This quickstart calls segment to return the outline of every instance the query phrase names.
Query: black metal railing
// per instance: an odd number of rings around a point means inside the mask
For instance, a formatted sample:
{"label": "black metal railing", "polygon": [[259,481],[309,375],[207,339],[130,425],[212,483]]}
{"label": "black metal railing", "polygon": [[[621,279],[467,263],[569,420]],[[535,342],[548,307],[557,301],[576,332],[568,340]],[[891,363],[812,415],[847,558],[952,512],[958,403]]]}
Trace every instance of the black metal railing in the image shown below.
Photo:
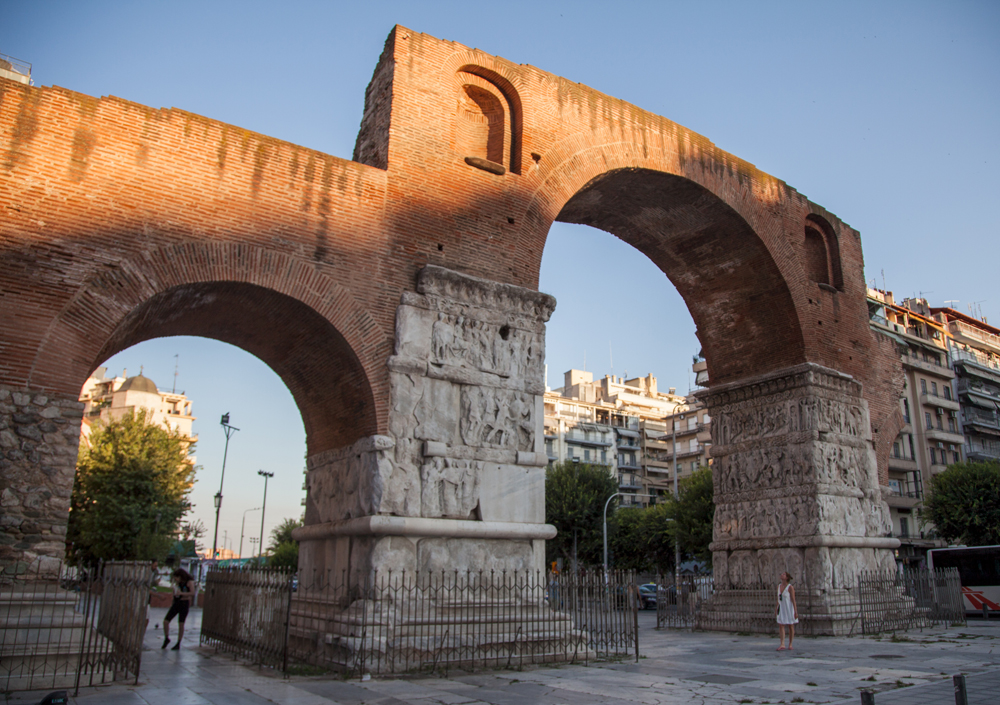
{"label": "black metal railing", "polygon": [[456,667],[471,669],[519,667],[523,665],[567,661],[587,663],[590,659],[629,655],[638,656],[638,611],[642,603],[633,573],[583,573],[576,576],[522,572],[380,572],[352,585],[346,573],[335,580],[317,577],[299,582],[290,575],[276,570],[212,570],[207,576],[202,642],[258,663],[287,671],[291,665],[302,664],[352,674],[391,674],[441,671]]}
{"label": "black metal railing", "polygon": [[0,578],[0,685],[8,691],[74,687],[77,693],[81,685],[94,685],[132,677],[138,678],[152,577],[148,563],[108,562],[87,570],[68,568],[51,559],[39,561],[22,572]]}
{"label": "black metal railing", "polygon": [[[884,572],[861,572],[855,584],[838,588],[825,585],[811,585],[808,580],[794,582],[800,621],[797,628],[801,634],[819,634],[868,635],[927,627],[937,623],[965,623],[965,614],[957,568],[946,568],[934,570],[904,568],[898,571]],[[776,585],[743,585],[717,589],[710,577],[686,577],[675,587],[672,576],[664,576],[657,592],[657,628],[684,628],[757,633],[769,633],[775,630]]]}

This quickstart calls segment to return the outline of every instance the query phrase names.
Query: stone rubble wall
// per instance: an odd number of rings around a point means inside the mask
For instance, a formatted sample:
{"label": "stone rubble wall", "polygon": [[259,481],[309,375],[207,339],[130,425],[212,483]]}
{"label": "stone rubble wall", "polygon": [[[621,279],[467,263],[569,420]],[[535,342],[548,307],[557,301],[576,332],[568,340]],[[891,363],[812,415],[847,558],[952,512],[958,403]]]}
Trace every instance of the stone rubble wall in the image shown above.
{"label": "stone rubble wall", "polygon": [[80,428],[84,406],[75,397],[0,386],[0,564],[5,572],[24,572],[30,564],[33,572],[41,566],[50,565],[55,572],[65,553],[66,531],[79,444]]}

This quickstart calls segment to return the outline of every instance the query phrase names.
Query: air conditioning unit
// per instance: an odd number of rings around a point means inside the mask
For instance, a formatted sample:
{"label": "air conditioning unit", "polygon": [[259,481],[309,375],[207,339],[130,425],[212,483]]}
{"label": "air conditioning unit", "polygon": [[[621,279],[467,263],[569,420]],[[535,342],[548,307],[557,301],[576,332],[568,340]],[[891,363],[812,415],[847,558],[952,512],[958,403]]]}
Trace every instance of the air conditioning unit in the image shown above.
{"label": "air conditioning unit", "polygon": [[937,441],[936,446],[938,449],[942,449],[944,448],[944,444],[942,442],[938,442]]}

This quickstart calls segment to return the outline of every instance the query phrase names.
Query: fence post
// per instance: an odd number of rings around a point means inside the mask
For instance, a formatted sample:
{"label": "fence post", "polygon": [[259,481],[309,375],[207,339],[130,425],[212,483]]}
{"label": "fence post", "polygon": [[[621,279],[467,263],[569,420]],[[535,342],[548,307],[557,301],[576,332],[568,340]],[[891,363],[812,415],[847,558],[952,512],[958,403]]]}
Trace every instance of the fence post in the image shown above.
{"label": "fence post", "polygon": [[959,674],[954,676],[953,675],[953,680],[956,705],[968,705],[968,699],[966,687],[966,678],[964,674]]}
{"label": "fence post", "polygon": [[[639,663],[639,620],[638,618],[639,608],[642,598],[637,583],[635,586],[635,599],[633,603],[634,629],[635,649],[635,655],[636,663]],[[633,582],[634,584],[638,582],[637,578],[633,575]]]}
{"label": "fence post", "polygon": [[282,669],[287,678],[288,664],[288,648],[290,628],[290,615],[292,607],[293,593],[293,587],[294,573],[290,572],[286,583],[288,594],[286,615],[285,624],[283,650],[283,664]]}
{"label": "fence post", "polygon": [[861,690],[861,705],[875,705],[875,695],[873,691],[869,690]]}

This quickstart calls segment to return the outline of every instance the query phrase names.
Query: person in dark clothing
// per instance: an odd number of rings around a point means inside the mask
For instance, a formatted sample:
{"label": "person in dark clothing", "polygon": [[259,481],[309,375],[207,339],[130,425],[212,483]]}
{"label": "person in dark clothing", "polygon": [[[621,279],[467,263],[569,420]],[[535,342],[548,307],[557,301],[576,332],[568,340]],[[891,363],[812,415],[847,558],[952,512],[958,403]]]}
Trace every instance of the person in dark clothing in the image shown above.
{"label": "person in dark clothing", "polygon": [[173,583],[173,600],[171,606],[166,615],[163,623],[164,633],[164,640],[161,648],[166,649],[171,640],[169,634],[169,624],[174,617],[178,616],[178,635],[177,642],[171,650],[178,650],[184,633],[184,626],[194,595],[194,581],[192,576],[182,568],[178,568],[172,573]]}

